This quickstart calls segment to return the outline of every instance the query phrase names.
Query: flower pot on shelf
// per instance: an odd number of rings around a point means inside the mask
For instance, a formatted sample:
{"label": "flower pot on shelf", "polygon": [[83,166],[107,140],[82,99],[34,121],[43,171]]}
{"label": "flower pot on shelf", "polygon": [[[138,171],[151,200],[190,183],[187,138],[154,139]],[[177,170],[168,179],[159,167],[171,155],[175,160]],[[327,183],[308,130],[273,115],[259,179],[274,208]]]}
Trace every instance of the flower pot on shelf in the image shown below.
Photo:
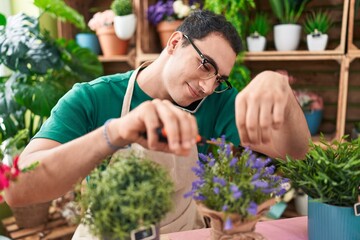
{"label": "flower pot on shelf", "polygon": [[127,54],[129,42],[129,40],[122,40],[117,37],[113,26],[106,26],[108,27],[103,27],[99,28],[96,32],[96,34],[98,37],[103,55],[106,56],[123,55]]}
{"label": "flower pot on shelf", "polygon": [[328,39],[328,35],[319,33],[320,34],[308,34],[307,37],[307,46],[309,51],[321,51],[325,50],[327,45]]}
{"label": "flower pot on shelf", "polygon": [[251,52],[260,52],[265,50],[266,44],[266,39],[264,36],[260,36],[252,37],[254,36],[249,36],[247,37],[247,41],[248,51]]}
{"label": "flower pot on shelf", "polygon": [[259,233],[255,232],[255,226],[261,217],[266,215],[271,206],[275,204],[275,199],[269,199],[258,206],[257,213],[252,220],[246,220],[241,216],[237,214],[231,214],[230,218],[232,221],[232,228],[229,230],[224,230],[225,226],[225,221],[224,223],[225,216],[223,212],[215,211],[208,208],[201,203],[197,202],[197,207],[199,212],[204,216],[210,218],[211,230],[211,240],[227,239],[230,240],[242,239],[247,240],[262,240],[265,238]]}
{"label": "flower pot on shelf", "polygon": [[114,27],[116,35],[119,39],[125,40],[129,40],[134,35],[136,27],[136,18],[135,14],[128,14],[130,15],[120,16],[115,16],[114,21]]}
{"label": "flower pot on shelf", "polygon": [[38,204],[28,205],[30,206],[11,208],[11,209],[16,220],[16,223],[18,227],[23,228],[29,228],[38,226],[44,224],[48,221],[49,211],[49,209],[51,205],[51,201],[47,202]]}
{"label": "flower pot on shelf", "polygon": [[353,207],[343,207],[316,202],[309,198],[308,207],[308,234],[309,240],[349,240],[360,239],[360,217],[355,216]]}
{"label": "flower pot on shelf", "polygon": [[76,42],[77,42],[79,46],[90,49],[94,54],[99,55],[100,53],[100,47],[98,39],[95,33],[79,33],[75,35]]}
{"label": "flower pot on shelf", "polygon": [[177,20],[173,21],[161,21],[157,26],[157,30],[159,34],[160,39],[162,48],[164,48],[166,45],[168,40],[173,32],[181,25],[182,21],[183,20]]}
{"label": "flower pot on shelf", "polygon": [[314,135],[318,133],[319,129],[322,119],[323,114],[323,110],[311,110],[313,111],[305,112],[304,112],[307,123],[310,131],[311,135]]}
{"label": "flower pot on shelf", "polygon": [[298,48],[300,40],[301,32],[301,26],[296,24],[280,24],[274,26],[274,40],[277,51],[290,51],[295,50]]}

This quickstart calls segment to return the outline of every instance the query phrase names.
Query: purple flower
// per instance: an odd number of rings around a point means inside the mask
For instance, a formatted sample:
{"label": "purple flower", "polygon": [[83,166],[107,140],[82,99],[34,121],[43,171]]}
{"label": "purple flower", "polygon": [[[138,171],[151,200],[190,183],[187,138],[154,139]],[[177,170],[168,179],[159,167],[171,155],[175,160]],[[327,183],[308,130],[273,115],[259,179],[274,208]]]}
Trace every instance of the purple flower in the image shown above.
{"label": "purple flower", "polygon": [[226,144],[225,147],[225,151],[226,157],[230,157],[230,155],[232,151],[231,145],[230,144]]}
{"label": "purple flower", "polygon": [[240,191],[236,185],[232,184],[230,187],[230,189],[233,194],[234,199],[236,200],[242,196],[242,192]]}
{"label": "purple flower", "polygon": [[209,166],[212,167],[214,166],[216,162],[215,158],[211,158],[210,163],[209,161]]}
{"label": "purple flower", "polygon": [[205,170],[202,168],[193,167],[192,170],[195,174],[195,175],[199,177],[203,176]]}
{"label": "purple flower", "polygon": [[213,190],[216,195],[217,195],[221,192],[220,191],[219,187],[215,187]]}
{"label": "purple flower", "polygon": [[269,183],[262,180],[256,180],[252,182],[251,182],[255,187],[256,188],[267,188],[269,185]]}
{"label": "purple flower", "polygon": [[273,165],[270,166],[265,168],[265,175],[270,175],[274,174],[275,170],[275,166]]}
{"label": "purple flower", "polygon": [[228,205],[223,205],[222,210],[222,211],[226,212],[228,209],[229,208]]}
{"label": "purple flower", "polygon": [[248,210],[248,213],[252,215],[256,215],[258,206],[257,205],[255,202],[251,201],[247,210]]}
{"label": "purple flower", "polygon": [[257,172],[257,173],[254,174],[252,178],[252,181],[254,181],[258,180],[261,175],[261,174]]}
{"label": "purple flower", "polygon": [[156,4],[149,6],[147,13],[148,20],[154,25],[156,25],[161,21],[169,17],[173,17],[174,14],[173,5],[174,0],[167,0],[166,2],[162,1],[158,1]]}
{"label": "purple flower", "polygon": [[239,158],[236,157],[232,158],[232,161],[231,159],[229,166],[230,164],[230,168],[231,167],[235,166],[238,161],[238,159]]}
{"label": "purple flower", "polygon": [[201,163],[205,163],[208,162],[208,156],[202,153],[200,153],[198,154],[199,158],[199,159]]}
{"label": "purple flower", "polygon": [[232,222],[230,218],[231,217],[227,217],[224,227],[224,230],[231,230],[233,226],[232,227]]}
{"label": "purple flower", "polygon": [[202,201],[206,200],[206,197],[201,194],[193,196],[193,199],[198,201]]}
{"label": "purple flower", "polygon": [[226,184],[226,182],[223,178],[219,177],[215,177],[217,176],[213,177],[213,181],[214,183],[218,183],[222,186],[225,186]]}

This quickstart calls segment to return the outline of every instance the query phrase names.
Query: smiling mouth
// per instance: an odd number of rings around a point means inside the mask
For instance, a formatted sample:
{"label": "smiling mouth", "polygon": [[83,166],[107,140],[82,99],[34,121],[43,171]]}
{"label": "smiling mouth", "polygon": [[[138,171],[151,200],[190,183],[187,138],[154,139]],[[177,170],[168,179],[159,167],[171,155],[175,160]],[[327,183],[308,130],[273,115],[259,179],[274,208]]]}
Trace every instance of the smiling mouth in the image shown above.
{"label": "smiling mouth", "polygon": [[197,99],[203,98],[188,84],[188,88],[190,93],[191,93],[191,95]]}

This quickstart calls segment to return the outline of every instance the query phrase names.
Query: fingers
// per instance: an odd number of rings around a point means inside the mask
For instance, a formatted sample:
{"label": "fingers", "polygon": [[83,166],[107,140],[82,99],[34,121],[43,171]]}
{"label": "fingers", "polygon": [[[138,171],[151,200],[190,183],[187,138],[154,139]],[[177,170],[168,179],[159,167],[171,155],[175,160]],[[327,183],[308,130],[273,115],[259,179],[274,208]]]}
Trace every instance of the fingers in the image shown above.
{"label": "fingers", "polygon": [[284,124],[286,116],[286,108],[289,98],[289,94],[292,94],[292,90],[288,85],[288,81],[284,80],[283,76],[277,73],[267,71],[257,76],[243,91],[239,93],[236,99],[235,112],[236,110],[236,122],[242,145],[247,146],[251,146],[269,143],[272,139],[273,132],[279,129]]}
{"label": "fingers", "polygon": [[247,132],[246,121],[247,110],[246,101],[245,102],[239,93],[236,98],[235,107],[235,111],[236,123],[240,138],[242,145],[247,146],[250,142],[249,137]]}
{"label": "fingers", "polygon": [[[155,100],[143,103],[126,115],[123,120],[126,122],[122,126],[127,126],[126,131],[129,132],[126,136],[132,135],[126,139],[132,138],[134,143],[136,142],[147,148],[159,151],[172,152],[179,155],[187,155],[196,142],[196,137],[198,133],[197,123],[195,117],[188,113],[174,106],[170,101],[155,99]],[[167,142],[165,143],[159,141],[159,137],[156,131],[159,127],[164,128],[167,135]],[[141,132],[146,132],[147,137],[145,139],[141,136]]]}
{"label": "fingers", "polygon": [[[198,132],[195,117],[184,111],[177,108],[170,102],[166,100],[161,101],[157,99],[153,100],[153,104],[155,104],[159,119],[167,133],[167,139],[170,150],[177,153],[181,153],[184,151],[189,151],[194,144],[196,144],[195,140]],[[149,144],[157,144],[154,142],[149,142]],[[149,146],[152,147],[152,145]]]}

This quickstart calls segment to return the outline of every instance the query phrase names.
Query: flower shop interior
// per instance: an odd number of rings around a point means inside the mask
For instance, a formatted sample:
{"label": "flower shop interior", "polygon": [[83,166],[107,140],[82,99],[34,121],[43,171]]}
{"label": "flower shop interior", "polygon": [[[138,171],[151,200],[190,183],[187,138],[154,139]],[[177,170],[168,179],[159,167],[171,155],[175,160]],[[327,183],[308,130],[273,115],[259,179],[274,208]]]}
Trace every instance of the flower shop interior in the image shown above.
{"label": "flower shop interior", "polygon": [[[300,239],[360,239],[360,29],[360,0],[159,0],[0,0],[0,78],[1,82],[0,117],[0,156],[5,160],[19,154],[49,115],[57,100],[77,82],[90,81],[100,76],[120,73],[135,69],[145,62],[154,60],[159,56],[169,37],[190,13],[199,9],[205,9],[225,16],[235,27],[242,39],[243,50],[237,58],[229,78],[233,87],[240,91],[259,73],[266,70],[276,71],[287,76],[295,96],[303,110],[311,135],[311,146],[303,165],[292,164],[290,158],[276,165],[277,172],[291,180],[282,184],[287,191],[282,195],[274,197],[275,201],[261,216],[256,214],[256,221],[246,233],[235,233],[227,228],[228,215],[221,215],[219,222],[228,239]],[[0,206],[0,239],[71,239],[79,225],[78,189],[74,189],[62,197],[47,203],[17,211],[11,208],[3,201]],[[38,71],[27,71],[17,63],[26,52],[21,52],[21,46],[14,40],[17,34],[27,36],[28,30],[45,42],[56,42],[56,46],[66,50],[62,56],[53,57],[53,65],[47,64],[45,58],[39,57],[32,60]],[[197,239],[221,239],[211,230],[216,221],[209,217],[206,222],[208,228],[163,234],[153,236],[157,228],[144,228],[124,239],[160,239],[164,240]],[[39,87],[52,73],[63,86],[59,89]],[[12,89],[17,86],[19,90],[10,90],[9,85],[24,78],[20,73],[34,78],[37,83],[25,86],[11,85]],[[43,114],[32,102],[35,96],[50,104]],[[37,55],[53,56],[50,47],[37,48]],[[40,31],[34,30],[26,16],[30,16],[39,21]],[[231,192],[241,198],[239,189],[233,187]],[[61,59],[67,54],[74,62]],[[60,77],[72,77],[73,81],[65,81]],[[7,187],[1,178],[2,190]],[[26,128],[30,129],[31,134],[23,133]],[[327,205],[318,207],[323,199]],[[19,100],[15,107],[10,102]],[[26,42],[34,39],[24,37]],[[10,60],[14,54],[16,59]]]}

